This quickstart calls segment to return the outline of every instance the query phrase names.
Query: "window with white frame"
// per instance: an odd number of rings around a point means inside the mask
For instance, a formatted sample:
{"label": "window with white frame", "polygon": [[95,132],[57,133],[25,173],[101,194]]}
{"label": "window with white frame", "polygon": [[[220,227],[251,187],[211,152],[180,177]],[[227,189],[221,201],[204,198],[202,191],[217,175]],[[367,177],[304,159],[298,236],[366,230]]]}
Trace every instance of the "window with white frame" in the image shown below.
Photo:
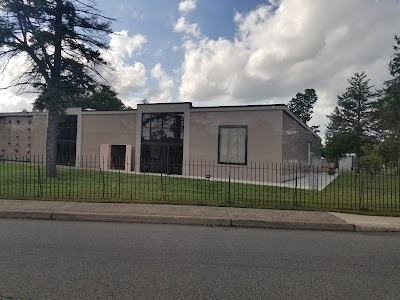
{"label": "window with white frame", "polygon": [[247,165],[247,143],[248,125],[219,125],[218,148],[218,163],[223,164],[236,164]]}

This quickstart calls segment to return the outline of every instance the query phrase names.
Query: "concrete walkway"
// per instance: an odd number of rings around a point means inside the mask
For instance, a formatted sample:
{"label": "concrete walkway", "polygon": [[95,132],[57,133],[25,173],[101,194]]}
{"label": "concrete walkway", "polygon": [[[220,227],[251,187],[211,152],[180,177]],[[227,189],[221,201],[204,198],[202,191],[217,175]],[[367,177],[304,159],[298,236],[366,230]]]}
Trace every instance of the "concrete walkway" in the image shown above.
{"label": "concrete walkway", "polygon": [[337,213],[309,211],[278,210],[220,207],[176,205],[109,203],[71,202],[53,201],[4,200],[0,200],[0,218],[19,218],[36,219],[84,221],[121,222],[145,223],[199,225],[235,227],[269,228],[284,229],[319,230],[354,231],[400,231],[400,218],[371,216]]}

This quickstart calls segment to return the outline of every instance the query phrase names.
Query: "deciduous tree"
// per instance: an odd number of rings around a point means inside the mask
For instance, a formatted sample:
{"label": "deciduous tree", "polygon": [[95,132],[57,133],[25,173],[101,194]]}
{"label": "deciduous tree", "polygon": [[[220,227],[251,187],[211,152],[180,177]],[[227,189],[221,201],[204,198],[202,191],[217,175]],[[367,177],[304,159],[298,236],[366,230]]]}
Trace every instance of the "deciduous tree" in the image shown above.
{"label": "deciduous tree", "polygon": [[117,93],[113,89],[106,85],[99,85],[94,89],[85,93],[79,97],[73,100],[70,106],[73,107],[81,107],[85,109],[89,108],[98,111],[115,111],[126,110],[129,108],[117,97]]}
{"label": "deciduous tree", "polygon": [[[313,112],[313,108],[318,99],[318,98],[314,89],[307,89],[302,93],[297,93],[295,98],[294,98],[288,103],[288,107],[290,111],[294,113],[298,118],[306,124],[311,120]],[[317,133],[319,132],[318,127],[320,126],[312,126],[311,128]]]}

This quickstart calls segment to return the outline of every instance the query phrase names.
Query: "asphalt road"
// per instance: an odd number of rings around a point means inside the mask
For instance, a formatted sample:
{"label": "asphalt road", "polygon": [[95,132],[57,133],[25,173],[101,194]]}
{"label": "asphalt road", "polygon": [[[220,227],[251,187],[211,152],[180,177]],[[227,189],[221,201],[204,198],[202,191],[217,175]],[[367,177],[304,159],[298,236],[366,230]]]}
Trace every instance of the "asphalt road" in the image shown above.
{"label": "asphalt road", "polygon": [[170,225],[126,224],[23,220],[11,220],[1,219],[0,224],[0,299],[336,299],[400,299],[400,234],[380,233],[373,234],[253,229],[223,228]]}

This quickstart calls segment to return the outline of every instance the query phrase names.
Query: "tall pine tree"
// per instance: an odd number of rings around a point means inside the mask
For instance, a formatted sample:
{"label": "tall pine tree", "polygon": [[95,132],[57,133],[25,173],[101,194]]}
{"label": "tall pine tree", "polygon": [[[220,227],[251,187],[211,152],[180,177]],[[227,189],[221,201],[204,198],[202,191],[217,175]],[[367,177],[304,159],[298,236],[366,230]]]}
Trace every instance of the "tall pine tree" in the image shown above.
{"label": "tall pine tree", "polygon": [[373,86],[369,86],[369,80],[364,72],[361,73],[356,73],[348,80],[349,86],[343,94],[338,96],[338,105],[328,117],[330,121],[327,127],[326,136],[326,152],[330,155],[329,159],[337,159],[342,157],[347,153],[354,153],[360,158],[362,151],[362,144],[374,142],[377,136],[376,125],[376,115],[377,103],[376,99],[377,93],[372,91]]}
{"label": "tall pine tree", "polygon": [[106,36],[112,32],[111,25],[111,19],[103,16],[97,8],[97,4],[92,0],[32,0],[28,1],[16,0],[0,0],[0,72],[4,71],[10,59],[17,57],[25,57],[27,62],[23,75],[16,79],[10,87],[18,87],[22,88],[31,87],[41,94],[34,106],[40,106],[48,111],[48,120],[46,144],[46,175],[52,177],[56,176],[56,157],[58,124],[60,119],[71,100],[84,91],[91,89],[104,81],[101,70],[106,68],[106,62],[101,55],[101,49],[107,49]]}
{"label": "tall pine tree", "polygon": [[394,36],[395,44],[393,47],[394,53],[390,60],[389,67],[389,71],[393,78],[385,83],[383,94],[379,101],[379,113],[380,125],[382,130],[383,140],[382,148],[388,149],[386,150],[385,157],[388,161],[388,163],[397,161],[397,167],[399,175],[400,173],[400,37]]}

